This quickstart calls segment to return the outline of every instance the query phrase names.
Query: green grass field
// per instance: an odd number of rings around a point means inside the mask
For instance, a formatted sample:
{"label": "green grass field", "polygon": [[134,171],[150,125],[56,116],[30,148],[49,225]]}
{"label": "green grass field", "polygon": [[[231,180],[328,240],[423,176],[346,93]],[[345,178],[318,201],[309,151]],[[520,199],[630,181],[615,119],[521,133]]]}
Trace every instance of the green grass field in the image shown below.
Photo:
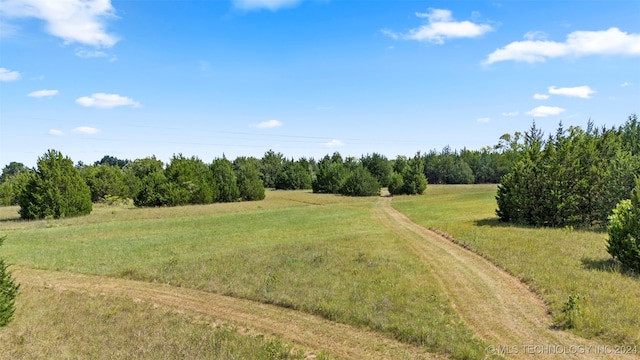
{"label": "green grass field", "polygon": [[[378,332],[405,343],[423,346],[431,352],[456,358],[485,358],[487,344],[477,339],[453,309],[444,290],[405,243],[376,220],[374,209],[379,199],[314,194],[301,191],[269,191],[264,201],[169,208],[138,209],[125,206],[95,206],[92,214],[86,217],[25,222],[17,220],[17,207],[0,208],[0,236],[7,236],[0,255],[17,267],[53,270],[138,280],[200,290],[287,307]],[[612,269],[605,248],[605,233],[564,229],[538,229],[504,226],[495,219],[494,185],[452,186],[429,186],[424,196],[396,196],[391,204],[421,225],[442,229],[531,285],[544,299],[560,324],[563,305],[571,295],[579,296],[580,316],[576,319],[574,331],[582,336],[600,339],[614,345],[640,343],[640,281]],[[103,348],[121,347],[124,353],[153,357],[168,348],[172,358],[178,358],[189,348],[193,358],[214,352],[221,355],[255,350],[256,354],[286,353],[293,358],[303,356],[283,340],[242,333],[227,324],[210,325],[185,314],[158,309],[149,304],[70,293],[47,294],[30,286],[21,290],[15,321],[0,333],[4,353],[29,358],[49,358],[60,338],[96,333],[95,345],[87,350],[81,340],[67,344],[64,357],[91,357]],[[139,342],[121,335],[134,334],[153,326],[169,331],[144,334],[139,340],[150,344],[139,351]],[[226,339],[224,348],[217,345],[219,337]],[[194,345],[202,337],[207,346]]]}
{"label": "green grass field", "polygon": [[597,338],[612,344],[640,344],[640,282],[638,278],[623,274],[606,251],[606,232],[576,230],[572,229],[547,229],[512,226],[499,223],[495,214],[495,185],[430,186],[424,195],[417,197],[396,197],[391,204],[398,210],[404,213],[417,223],[427,227],[440,229],[453,236],[464,245],[468,246],[532,286],[543,297],[560,326],[563,320],[562,308],[572,294],[579,297],[580,314],[575,321],[575,333],[588,338]]}
{"label": "green grass field", "polygon": [[374,330],[400,341],[426,347],[429,351],[458,358],[478,358],[485,354],[485,344],[476,339],[451,307],[446,295],[420,261],[414,256],[405,243],[376,222],[372,212],[378,198],[353,198],[297,192],[273,191],[262,202],[152,209],[97,206],[89,217],[30,222],[14,221],[16,208],[5,208],[0,215],[0,232],[8,236],[1,253],[16,266],[127,278],[191,288],[274,304],[319,315],[325,318]]}

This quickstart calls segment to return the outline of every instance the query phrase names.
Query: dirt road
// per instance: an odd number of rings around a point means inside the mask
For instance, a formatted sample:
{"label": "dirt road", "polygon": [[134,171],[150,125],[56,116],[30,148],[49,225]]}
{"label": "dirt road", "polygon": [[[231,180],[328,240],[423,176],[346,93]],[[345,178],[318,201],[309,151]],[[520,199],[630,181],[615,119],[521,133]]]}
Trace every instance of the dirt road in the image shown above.
{"label": "dirt road", "polygon": [[[376,209],[378,220],[401,238],[406,239],[408,245],[438,279],[449,296],[453,306],[465,322],[479,337],[492,345],[487,349],[488,353],[499,352],[510,358],[559,358],[557,357],[587,359],[610,357],[618,359],[623,358],[618,355],[597,354],[608,350],[601,344],[597,344],[567,332],[552,329],[552,320],[543,301],[526,286],[517,279],[482,257],[455,244],[436,233],[414,223],[407,217],[391,207],[391,197],[382,197]],[[553,352],[562,354],[547,354]]]}

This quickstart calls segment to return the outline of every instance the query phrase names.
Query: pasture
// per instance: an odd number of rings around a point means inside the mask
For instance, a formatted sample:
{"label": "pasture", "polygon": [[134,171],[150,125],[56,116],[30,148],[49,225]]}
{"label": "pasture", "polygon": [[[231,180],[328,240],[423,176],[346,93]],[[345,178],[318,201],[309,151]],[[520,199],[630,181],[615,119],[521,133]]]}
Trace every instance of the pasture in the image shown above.
{"label": "pasture", "polygon": [[[136,296],[135,288],[162,287],[174,294],[208,294],[286,309],[290,315],[298,312],[351,327],[353,333],[370,343],[371,358],[446,357],[461,359],[486,358],[488,342],[474,332],[451,304],[451,295],[430,266],[418,257],[402,235],[379,221],[380,198],[355,198],[298,191],[268,191],[265,201],[168,208],[139,209],[127,206],[96,206],[90,216],[57,220],[18,221],[15,207],[0,208],[0,235],[8,236],[0,252],[12,265],[18,278],[24,276],[15,321],[0,332],[0,353],[10,357],[47,358],[51,356],[96,358],[132,354],[137,357],[201,358],[213,354],[220,358],[243,358],[242,353],[257,354],[251,358],[350,357],[349,352],[340,353],[337,343],[305,343],[284,330],[272,329],[245,320],[240,327],[233,318],[198,312],[198,306],[182,306],[177,302],[155,300],[154,295]],[[396,196],[390,204],[420,225],[441,229],[529,284],[544,300],[559,324],[568,295],[579,295],[580,314],[571,331],[613,345],[638,343],[640,285],[637,279],[612,270],[604,246],[605,234],[565,229],[538,229],[503,226],[495,221],[494,185],[454,186],[430,186],[423,196]],[[57,273],[91,275],[91,287],[80,289],[71,285],[50,286]],[[124,285],[131,289],[119,296],[112,288]],[[262,310],[268,319],[270,310]]]}

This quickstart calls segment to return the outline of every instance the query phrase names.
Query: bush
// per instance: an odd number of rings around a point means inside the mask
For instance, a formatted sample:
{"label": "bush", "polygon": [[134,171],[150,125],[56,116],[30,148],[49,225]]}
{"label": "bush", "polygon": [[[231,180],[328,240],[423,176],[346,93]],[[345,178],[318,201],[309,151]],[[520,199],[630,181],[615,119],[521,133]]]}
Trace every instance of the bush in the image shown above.
{"label": "bush", "polygon": [[381,187],[376,178],[372,175],[363,166],[359,166],[347,177],[340,191],[341,195],[354,196],[379,196]]}
{"label": "bush", "polygon": [[24,189],[18,197],[18,203],[21,207],[19,212],[22,219],[41,219],[47,217],[57,218],[74,216],[87,215],[92,211],[91,192],[78,170],[74,166],[73,161],[69,158],[54,150],[49,150],[44,156],[38,159],[38,168],[34,175],[29,181]]}
{"label": "bush", "polygon": [[[15,300],[19,288],[19,284],[16,284],[11,274],[7,270],[7,266],[3,259],[0,258],[0,327],[7,325],[12,320],[15,309]],[[4,241],[5,237],[0,237],[0,247]]]}
{"label": "bush", "polygon": [[624,266],[637,273],[640,273],[640,179],[637,179],[635,188],[630,199],[620,201],[609,218],[609,224],[607,228],[609,236],[607,246],[607,250],[613,257],[621,262]]}
{"label": "bush", "polygon": [[399,173],[394,173],[391,177],[391,179],[388,186],[388,191],[389,191],[391,195],[398,195],[403,193],[404,189],[404,183],[402,175],[398,174]]}

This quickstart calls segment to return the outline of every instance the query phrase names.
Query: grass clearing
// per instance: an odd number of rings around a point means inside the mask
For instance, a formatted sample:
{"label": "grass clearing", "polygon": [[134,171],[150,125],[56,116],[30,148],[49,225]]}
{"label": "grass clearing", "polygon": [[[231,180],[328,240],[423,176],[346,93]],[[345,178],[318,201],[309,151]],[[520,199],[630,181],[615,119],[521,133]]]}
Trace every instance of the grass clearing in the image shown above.
{"label": "grass clearing", "polygon": [[[125,358],[170,359],[200,359],[205,358],[228,359],[304,359],[311,355],[278,338],[252,334],[228,324],[217,324],[200,318],[159,307],[147,302],[136,301],[132,299],[71,291],[59,291],[42,287],[23,286],[19,297],[15,320],[0,332],[0,359],[102,359]],[[313,355],[320,359],[328,358],[323,353]]]}
{"label": "grass clearing", "polygon": [[[482,185],[444,186],[430,185],[424,196],[415,197],[399,196],[394,198],[392,206],[407,215],[415,222],[426,227],[441,229],[526,282],[545,300],[559,325],[572,325],[574,333],[589,338],[597,338],[612,344],[640,344],[640,280],[620,273],[611,262],[605,247],[606,233],[569,229],[548,229],[511,226],[499,223],[495,214],[495,185]],[[572,299],[580,306],[571,308]]]}
{"label": "grass clearing", "polygon": [[8,235],[2,250],[10,263],[26,267],[128,278],[191,288],[274,304],[315,314],[343,323],[363,326],[407,343],[424,346],[430,351],[456,358],[484,358],[486,346],[474,336],[452,308],[445,292],[402,240],[376,221],[372,211],[378,198],[354,198],[298,192],[269,191],[264,202],[240,203],[153,209],[97,206],[91,216],[69,219],[26,222],[12,220],[11,208],[0,211],[0,232]]}

